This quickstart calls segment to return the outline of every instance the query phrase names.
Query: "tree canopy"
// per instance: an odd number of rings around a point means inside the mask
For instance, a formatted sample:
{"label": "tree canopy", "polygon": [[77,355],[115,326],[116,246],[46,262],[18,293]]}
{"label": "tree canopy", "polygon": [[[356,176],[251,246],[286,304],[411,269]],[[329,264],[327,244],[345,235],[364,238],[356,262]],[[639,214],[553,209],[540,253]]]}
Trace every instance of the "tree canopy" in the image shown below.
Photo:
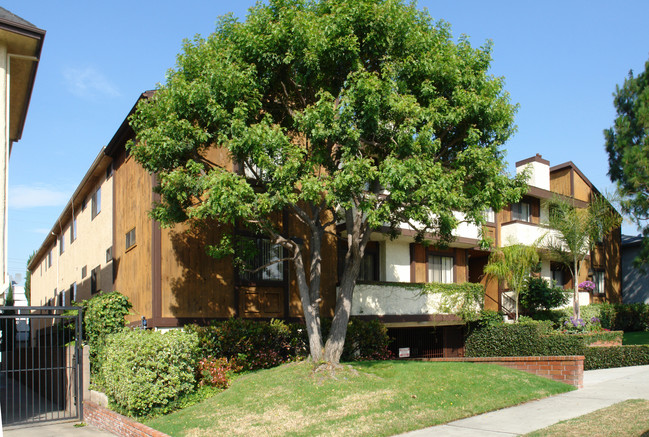
{"label": "tree canopy", "polygon": [[609,157],[609,175],[612,181],[617,183],[618,189],[623,198],[621,202],[622,210],[630,215],[642,230],[644,237],[642,250],[637,261],[645,263],[649,262],[649,61],[647,61],[643,72],[635,77],[631,70],[622,87],[617,86],[614,95],[614,105],[616,109],[617,116],[612,127],[604,131],[606,147]]}
{"label": "tree canopy", "polygon": [[[252,7],[243,23],[230,16],[221,17],[212,36],[186,41],[176,65],[151,99],[142,102],[130,120],[138,138],[129,151],[148,171],[158,174],[160,199],[151,215],[165,226],[188,220],[213,220],[220,224],[246,226],[252,232],[265,235],[287,253],[299,288],[313,359],[338,362],[351,309],[351,298],[365,248],[373,231],[382,230],[396,237],[404,224],[417,231],[418,240],[431,235],[443,243],[453,241],[452,231],[461,220],[481,225],[486,207],[498,209],[521,196],[524,185],[521,177],[510,179],[505,173],[503,145],[513,132],[515,108],[503,88],[503,79],[490,75],[491,45],[473,49],[465,36],[454,42],[449,25],[399,0],[274,0]],[[320,306],[321,249],[324,236],[335,231],[335,224],[343,224],[344,232],[337,234],[347,247],[331,330],[325,346],[320,335]],[[289,211],[309,229],[308,242],[284,233],[271,216],[280,211]],[[206,151],[213,147],[225,148],[239,171],[231,171],[206,159]],[[232,236],[226,234],[222,242],[210,248],[214,256],[236,255]]]}

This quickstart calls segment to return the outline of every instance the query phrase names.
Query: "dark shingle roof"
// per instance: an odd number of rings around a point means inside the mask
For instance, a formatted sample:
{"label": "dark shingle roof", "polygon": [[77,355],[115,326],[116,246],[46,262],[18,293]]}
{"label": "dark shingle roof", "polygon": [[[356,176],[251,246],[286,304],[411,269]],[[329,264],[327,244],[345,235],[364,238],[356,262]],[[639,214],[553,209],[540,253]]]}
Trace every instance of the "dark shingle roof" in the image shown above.
{"label": "dark shingle roof", "polygon": [[20,17],[12,13],[4,8],[0,7],[0,20],[13,23],[21,27],[27,27],[36,28],[36,26]]}

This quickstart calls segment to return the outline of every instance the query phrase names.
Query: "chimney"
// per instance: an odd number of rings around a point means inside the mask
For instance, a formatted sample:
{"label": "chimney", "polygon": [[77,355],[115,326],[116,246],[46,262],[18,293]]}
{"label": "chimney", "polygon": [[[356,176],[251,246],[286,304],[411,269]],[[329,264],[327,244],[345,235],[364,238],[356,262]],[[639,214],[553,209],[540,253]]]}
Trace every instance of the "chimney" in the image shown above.
{"label": "chimney", "polygon": [[550,161],[543,159],[541,155],[537,153],[535,156],[516,162],[516,173],[518,174],[528,168],[529,176],[528,181],[528,185],[550,191]]}

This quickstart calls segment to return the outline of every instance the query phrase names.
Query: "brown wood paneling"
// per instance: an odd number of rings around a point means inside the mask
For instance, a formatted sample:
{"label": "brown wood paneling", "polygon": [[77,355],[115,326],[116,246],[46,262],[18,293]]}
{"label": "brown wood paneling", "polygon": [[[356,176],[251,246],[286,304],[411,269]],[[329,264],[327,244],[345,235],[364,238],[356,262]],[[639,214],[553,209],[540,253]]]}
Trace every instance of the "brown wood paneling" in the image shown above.
{"label": "brown wood paneling", "polygon": [[454,249],[455,263],[455,283],[463,283],[468,281],[467,251],[466,249]]}
{"label": "brown wood paneling", "polygon": [[550,191],[563,195],[567,196],[571,195],[571,168],[566,168],[564,169],[558,170],[551,172],[550,177]]}
{"label": "brown wood paneling", "polygon": [[580,175],[576,172],[574,172],[574,197],[579,200],[581,200],[585,202],[589,202],[591,198],[591,189],[587,182],[582,179]]}
{"label": "brown wood paneling", "polygon": [[[143,315],[148,319],[152,317],[151,233],[151,220],[146,216],[152,205],[152,193],[151,176],[138,164],[134,160],[126,157],[127,152],[123,151],[114,162],[114,205],[115,217],[114,228],[115,232],[113,250],[114,255],[113,266],[115,278],[115,289],[128,297],[133,305],[132,314],[127,317],[128,322],[139,320]],[[136,244],[127,250],[125,246],[125,234],[134,227],[136,231]]]}
{"label": "brown wood paneling", "polygon": [[276,287],[262,286],[264,287],[244,286],[242,285],[239,289],[241,298],[239,310],[241,317],[252,318],[274,318],[283,317],[284,297],[284,289],[282,286]]}
{"label": "brown wood paneling", "polygon": [[411,265],[414,264],[414,267],[411,269],[414,274],[414,278],[411,278],[411,282],[423,283],[427,281],[427,271],[426,267],[427,257],[427,249],[422,245],[416,243],[412,245],[412,256]]}
{"label": "brown wood paneling", "polygon": [[171,228],[162,230],[161,246],[162,298],[161,296],[162,317],[174,317],[178,318],[189,317],[222,318],[232,317],[236,314],[234,287],[235,281],[231,258],[215,259],[206,252],[207,245],[217,243],[225,230],[213,223],[203,223],[199,225],[179,224]]}
{"label": "brown wood paneling", "polygon": [[540,199],[537,198],[527,197],[524,199],[529,202],[531,206],[531,222],[535,224],[540,224]]}

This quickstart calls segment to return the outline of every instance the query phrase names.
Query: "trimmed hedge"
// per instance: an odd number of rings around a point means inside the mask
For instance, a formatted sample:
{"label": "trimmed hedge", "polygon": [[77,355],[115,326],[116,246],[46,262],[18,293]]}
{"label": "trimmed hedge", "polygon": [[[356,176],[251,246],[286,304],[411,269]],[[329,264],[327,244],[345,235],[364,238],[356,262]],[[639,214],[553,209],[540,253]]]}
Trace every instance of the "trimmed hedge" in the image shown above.
{"label": "trimmed hedge", "polygon": [[472,357],[519,356],[581,355],[585,348],[583,336],[551,333],[551,322],[525,322],[527,323],[506,324],[491,326],[475,331],[468,336],[465,347],[465,356]]}
{"label": "trimmed hedge", "polygon": [[[601,304],[592,304],[580,307],[581,315],[582,320],[589,320],[595,317],[599,319],[602,327],[610,330],[631,332],[636,331],[649,331],[649,304],[639,303],[632,304],[606,303]],[[573,314],[572,308],[563,308],[565,309],[537,312],[532,317],[537,320],[551,320],[557,328],[561,328],[564,322],[568,320]]]}
{"label": "trimmed hedge", "polygon": [[598,316],[601,320],[602,326],[614,330],[621,330],[630,332],[635,331],[649,331],[649,304],[639,303],[633,304],[603,304],[599,305],[600,309],[600,315]]}
{"label": "trimmed hedge", "polygon": [[117,411],[133,416],[146,416],[154,410],[161,413],[169,412],[178,398],[193,391],[196,387],[195,374],[197,359],[199,355],[198,338],[195,333],[174,330],[167,332],[135,330],[126,329],[120,333],[109,335],[104,350],[101,372],[104,381],[105,393]]}
{"label": "trimmed hedge", "polygon": [[603,347],[594,347],[586,348],[585,352],[584,369],[586,370],[643,365],[649,365],[649,345],[624,345],[626,346]]}

